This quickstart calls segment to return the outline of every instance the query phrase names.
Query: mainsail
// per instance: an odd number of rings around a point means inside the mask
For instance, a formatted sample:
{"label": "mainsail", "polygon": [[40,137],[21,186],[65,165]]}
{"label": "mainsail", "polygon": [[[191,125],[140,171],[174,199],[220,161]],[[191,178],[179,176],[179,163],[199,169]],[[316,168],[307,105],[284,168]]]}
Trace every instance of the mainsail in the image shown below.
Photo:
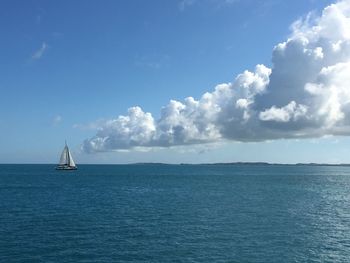
{"label": "mainsail", "polygon": [[62,170],[68,169],[66,170],[72,169],[76,169],[76,166],[74,161],[72,157],[72,155],[66,143],[65,146],[60,157],[60,160],[58,166],[55,168],[58,169],[64,169]]}

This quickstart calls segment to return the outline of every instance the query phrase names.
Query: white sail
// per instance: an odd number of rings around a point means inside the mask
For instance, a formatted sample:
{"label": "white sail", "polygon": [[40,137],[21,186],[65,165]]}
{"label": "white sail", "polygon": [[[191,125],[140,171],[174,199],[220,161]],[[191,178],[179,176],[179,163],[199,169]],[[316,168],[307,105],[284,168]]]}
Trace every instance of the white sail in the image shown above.
{"label": "white sail", "polygon": [[72,167],[75,167],[76,166],[71,154],[67,146],[68,152],[68,165]]}
{"label": "white sail", "polygon": [[68,163],[67,156],[68,150],[69,152],[67,145],[66,145],[63,150],[60,158],[59,165],[67,165]]}

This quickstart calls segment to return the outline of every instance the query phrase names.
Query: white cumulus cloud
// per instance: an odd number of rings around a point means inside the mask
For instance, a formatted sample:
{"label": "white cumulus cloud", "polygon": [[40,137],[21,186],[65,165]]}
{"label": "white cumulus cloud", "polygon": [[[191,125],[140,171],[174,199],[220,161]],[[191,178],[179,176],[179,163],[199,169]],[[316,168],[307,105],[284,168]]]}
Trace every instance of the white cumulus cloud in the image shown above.
{"label": "white cumulus cloud", "polygon": [[260,120],[265,121],[287,122],[291,120],[296,120],[300,117],[302,117],[306,115],[307,111],[307,107],[303,105],[297,105],[295,101],[291,101],[289,104],[281,108],[277,108],[273,105],[271,108],[261,112],[259,113]]}
{"label": "white cumulus cloud", "polygon": [[309,15],[295,22],[291,27],[292,33],[286,41],[275,46],[272,55],[272,69],[260,64],[252,71],[246,71],[238,75],[233,82],[217,85],[213,91],[205,93],[199,100],[189,97],[182,101],[171,100],[168,105],[162,108],[160,119],[154,119],[150,113],[145,112],[139,107],[133,107],[128,110],[128,114],[102,123],[96,135],[84,141],[83,148],[86,152],[108,151],[141,147],[162,147],[206,143],[224,140],[247,141],[259,141],[286,138],[294,138],[317,137],[331,135],[350,135],[350,0],[342,0],[325,8],[320,16]]}

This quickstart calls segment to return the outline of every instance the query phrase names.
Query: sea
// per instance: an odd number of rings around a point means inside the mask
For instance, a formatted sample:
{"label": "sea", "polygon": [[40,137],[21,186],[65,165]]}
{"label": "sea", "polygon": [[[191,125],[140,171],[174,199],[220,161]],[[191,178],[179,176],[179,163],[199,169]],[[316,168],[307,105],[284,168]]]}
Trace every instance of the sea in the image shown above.
{"label": "sea", "polygon": [[80,165],[77,171],[56,171],[53,165],[0,165],[0,262],[197,262],[350,262],[350,166],[290,165],[242,164],[220,165],[185,165],[137,164],[133,165]]}

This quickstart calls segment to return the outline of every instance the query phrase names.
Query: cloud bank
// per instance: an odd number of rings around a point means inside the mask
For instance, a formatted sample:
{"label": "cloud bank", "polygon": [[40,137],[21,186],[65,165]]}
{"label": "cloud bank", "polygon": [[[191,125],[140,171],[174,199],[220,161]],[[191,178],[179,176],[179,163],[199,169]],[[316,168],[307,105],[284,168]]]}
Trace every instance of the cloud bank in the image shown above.
{"label": "cloud bank", "polygon": [[205,93],[199,100],[189,97],[182,101],[171,100],[168,105],[162,108],[160,118],[156,120],[151,113],[145,112],[139,107],[129,108],[127,115],[103,122],[95,136],[84,141],[83,148],[86,152],[110,151],[138,147],[163,147],[207,143],[223,140],[231,140],[245,142],[271,140],[285,138],[299,138],[318,137],[326,135],[350,135],[350,0],[343,0],[326,7],[320,16],[316,17],[311,14],[293,24],[290,38],[273,49],[271,69],[263,65],[257,65],[253,71],[245,71],[237,76],[233,82],[217,85],[213,91]]}

